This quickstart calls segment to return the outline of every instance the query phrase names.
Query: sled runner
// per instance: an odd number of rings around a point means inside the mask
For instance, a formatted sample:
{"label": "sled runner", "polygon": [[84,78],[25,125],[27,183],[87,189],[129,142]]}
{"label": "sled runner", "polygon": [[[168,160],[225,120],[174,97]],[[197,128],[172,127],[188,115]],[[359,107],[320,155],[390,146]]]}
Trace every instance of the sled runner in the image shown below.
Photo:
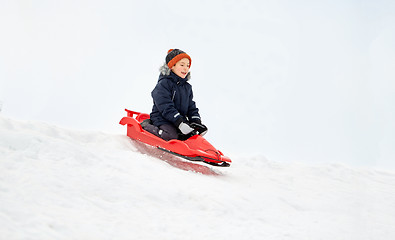
{"label": "sled runner", "polygon": [[143,121],[150,118],[149,114],[131,111],[127,109],[124,110],[127,112],[127,117],[123,117],[120,122],[121,125],[127,125],[127,136],[131,138],[150,145],[162,150],[191,161],[200,161],[215,166],[226,167],[230,166],[231,161],[228,157],[224,156],[222,152],[213,147],[206,139],[199,135],[195,135],[183,141],[179,140],[174,140],[166,141],[144,130],[140,124]]}

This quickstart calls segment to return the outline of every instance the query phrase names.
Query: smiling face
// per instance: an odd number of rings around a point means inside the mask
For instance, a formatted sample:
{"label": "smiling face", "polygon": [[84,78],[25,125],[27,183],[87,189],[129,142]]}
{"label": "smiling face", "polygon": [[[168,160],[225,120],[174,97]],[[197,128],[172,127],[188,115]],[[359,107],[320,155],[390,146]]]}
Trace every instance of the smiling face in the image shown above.
{"label": "smiling face", "polygon": [[185,78],[189,71],[190,66],[190,62],[188,58],[183,58],[174,65],[171,69],[176,75],[182,78]]}

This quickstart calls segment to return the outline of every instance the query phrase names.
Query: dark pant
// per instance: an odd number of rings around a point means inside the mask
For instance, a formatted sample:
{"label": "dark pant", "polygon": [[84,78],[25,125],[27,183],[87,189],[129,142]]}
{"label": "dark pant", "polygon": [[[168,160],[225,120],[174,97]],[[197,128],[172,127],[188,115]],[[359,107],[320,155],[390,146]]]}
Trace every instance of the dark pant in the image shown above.
{"label": "dark pant", "polygon": [[178,137],[178,133],[177,129],[174,125],[168,124],[161,125],[160,127],[150,124],[146,124],[148,125],[144,126],[144,130],[145,130],[167,141],[168,141],[172,139],[177,139]]}

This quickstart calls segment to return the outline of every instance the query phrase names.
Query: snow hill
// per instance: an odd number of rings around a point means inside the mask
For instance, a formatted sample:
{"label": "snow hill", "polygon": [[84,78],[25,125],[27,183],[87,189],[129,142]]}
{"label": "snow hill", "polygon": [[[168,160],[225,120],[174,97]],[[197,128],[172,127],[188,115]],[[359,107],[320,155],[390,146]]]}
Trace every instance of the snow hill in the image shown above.
{"label": "snow hill", "polygon": [[136,143],[123,135],[68,130],[38,122],[19,122],[0,115],[0,238],[9,240],[18,239],[213,239],[290,239],[294,240],[319,239],[359,239],[395,239],[395,172],[361,169],[340,165],[324,165],[318,166],[294,163],[281,163],[268,160],[263,157],[249,157],[231,156],[234,164],[229,168],[217,168],[185,161],[165,154],[144,145]]}

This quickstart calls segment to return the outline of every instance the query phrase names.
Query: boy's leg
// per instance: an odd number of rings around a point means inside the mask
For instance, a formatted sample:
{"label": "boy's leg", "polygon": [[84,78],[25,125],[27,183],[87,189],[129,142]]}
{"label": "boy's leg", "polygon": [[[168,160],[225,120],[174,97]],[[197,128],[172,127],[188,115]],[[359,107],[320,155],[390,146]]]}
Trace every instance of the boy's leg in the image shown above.
{"label": "boy's leg", "polygon": [[167,141],[171,140],[172,139],[176,139],[178,138],[178,134],[177,129],[176,127],[170,124],[166,124],[162,125],[158,128],[157,126],[150,124],[144,124],[144,130],[145,130]]}
{"label": "boy's leg", "polygon": [[177,128],[173,125],[169,124],[165,124],[158,127],[160,128],[159,133],[161,138],[167,141],[171,140],[172,139],[177,139],[178,137],[178,133]]}
{"label": "boy's leg", "polygon": [[143,129],[150,133],[151,133],[159,137],[161,137],[159,133],[159,131],[160,129],[156,126],[149,123],[146,123],[142,124]]}

